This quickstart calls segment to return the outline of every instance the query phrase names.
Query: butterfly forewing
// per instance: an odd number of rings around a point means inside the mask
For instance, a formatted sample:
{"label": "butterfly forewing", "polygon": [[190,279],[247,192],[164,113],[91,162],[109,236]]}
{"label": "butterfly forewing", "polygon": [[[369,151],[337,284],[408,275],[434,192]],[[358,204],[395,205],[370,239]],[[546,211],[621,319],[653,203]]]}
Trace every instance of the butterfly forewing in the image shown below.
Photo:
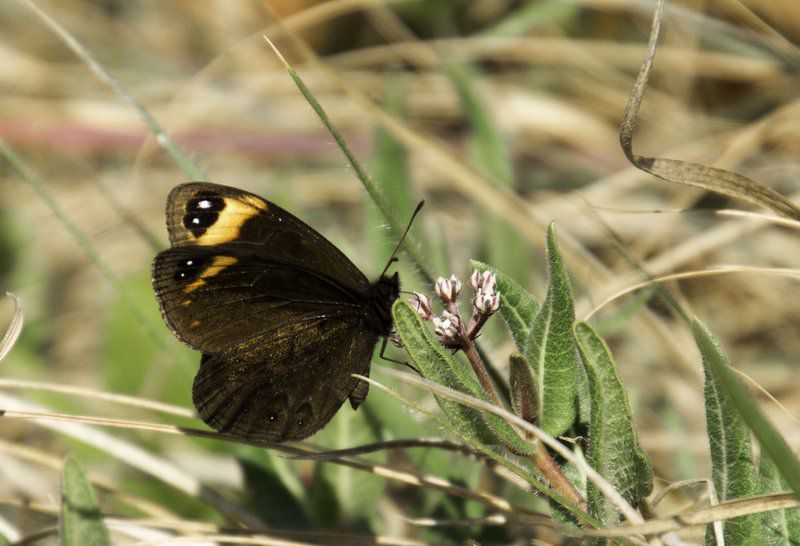
{"label": "butterfly forewing", "polygon": [[369,282],[360,270],[336,247],[312,228],[282,208],[253,194],[235,188],[214,184],[194,182],[177,186],[170,193],[167,204],[167,225],[172,246],[213,246],[227,243],[242,248],[251,248],[268,254],[274,259],[295,263],[320,272],[324,272],[343,286],[362,293],[368,290]]}

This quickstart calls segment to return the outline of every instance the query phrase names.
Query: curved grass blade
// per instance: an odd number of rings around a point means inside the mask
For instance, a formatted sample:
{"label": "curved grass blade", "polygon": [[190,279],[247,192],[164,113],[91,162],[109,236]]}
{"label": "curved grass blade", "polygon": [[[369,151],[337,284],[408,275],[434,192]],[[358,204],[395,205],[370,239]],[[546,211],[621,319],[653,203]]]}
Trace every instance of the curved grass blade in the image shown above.
{"label": "curved grass blade", "polygon": [[532,295],[511,277],[480,261],[472,260],[470,265],[481,273],[488,271],[496,276],[497,290],[500,295],[500,314],[507,326],[520,352],[526,350],[531,326],[539,308],[539,304]]}
{"label": "curved grass blade", "polygon": [[637,121],[638,112],[642,102],[655,55],[663,11],[664,0],[659,0],[653,18],[646,55],[630,96],[619,132],[620,144],[627,158],[633,165],[642,170],[669,182],[684,184],[711,191],[764,207],[781,216],[794,219],[800,219],[800,207],[767,185],[730,171],[699,164],[677,160],[635,155],[632,148],[632,137]]}
{"label": "curved grass blade", "polygon": [[21,333],[24,321],[24,318],[19,297],[7,291],[7,295],[13,299],[15,308],[11,321],[0,343],[0,362],[4,359],[14,346]]}
{"label": "curved grass blade", "polygon": [[[591,395],[591,418],[587,459],[590,465],[597,470],[634,506],[651,492],[653,483],[653,471],[648,455],[639,447],[638,434],[634,425],[626,390],[609,349],[603,339],[586,322],[578,322],[574,328],[577,343],[588,378]],[[619,521],[620,515],[618,510],[602,496],[593,484],[588,483],[587,493],[590,512],[607,525],[614,525]]]}
{"label": "curved grass blade", "polygon": [[572,425],[576,415],[577,377],[578,366],[572,328],[575,318],[571,285],[556,241],[554,224],[550,223],[547,236],[548,272],[548,286],[546,295],[532,324],[525,355],[531,365],[536,384],[540,410],[538,418],[539,427],[552,436],[558,437]]}
{"label": "curved grass blade", "polygon": [[[759,491],[757,475],[748,426],[737,408],[727,381],[735,381],[743,396],[748,397],[730,370],[726,356],[717,342],[696,318],[693,324],[694,337],[702,355],[705,382],[704,389],[706,415],[712,470],[712,480],[719,500],[724,501],[757,495]],[[723,536],[726,544],[759,544],[760,526],[760,516],[755,514],[728,520],[723,523]],[[705,544],[714,544],[712,526],[708,525]]]}
{"label": "curved grass blade", "polygon": [[60,533],[60,543],[64,546],[104,546],[110,544],[108,531],[104,523],[93,491],[79,463],[73,456],[69,455],[65,461],[62,475]]}
{"label": "curved grass blade", "polygon": [[[800,508],[791,508],[780,510],[768,511],[761,514],[762,534],[761,538],[763,546],[800,546]],[[789,488],[781,477],[776,467],[768,455],[762,453],[759,471],[761,493],[766,494],[779,493]]]}
{"label": "curved grass blade", "polygon": [[[411,359],[426,378],[455,390],[467,393],[487,402],[488,398],[476,379],[432,336],[415,310],[406,302],[399,300],[392,306],[395,327]],[[521,438],[508,423],[496,416],[466,408],[452,401],[437,396],[437,402],[453,424],[468,437],[480,442],[489,443],[500,442],[516,453],[529,454],[533,452],[533,446]]]}

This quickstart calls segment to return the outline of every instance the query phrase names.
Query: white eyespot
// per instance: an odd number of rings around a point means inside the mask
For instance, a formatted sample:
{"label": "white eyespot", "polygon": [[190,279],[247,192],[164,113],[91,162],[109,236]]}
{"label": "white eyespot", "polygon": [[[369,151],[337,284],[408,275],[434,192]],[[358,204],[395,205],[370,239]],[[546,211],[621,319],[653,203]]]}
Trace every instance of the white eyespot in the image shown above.
{"label": "white eyespot", "polygon": [[196,225],[200,224],[200,219],[199,217],[195,217],[191,219],[192,224]]}
{"label": "white eyespot", "polygon": [[213,206],[210,200],[205,199],[200,201],[197,204],[197,208],[204,209],[209,209]]}
{"label": "white eyespot", "polygon": [[193,260],[187,260],[186,262],[186,266],[192,266],[193,264]]}

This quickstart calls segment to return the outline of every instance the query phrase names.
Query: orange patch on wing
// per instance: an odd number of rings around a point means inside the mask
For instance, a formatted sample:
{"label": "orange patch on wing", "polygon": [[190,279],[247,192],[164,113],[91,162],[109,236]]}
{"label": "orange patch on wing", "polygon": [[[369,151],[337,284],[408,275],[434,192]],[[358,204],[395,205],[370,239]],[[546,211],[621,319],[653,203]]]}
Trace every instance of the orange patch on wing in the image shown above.
{"label": "orange patch on wing", "polygon": [[269,209],[266,202],[253,196],[245,196],[240,199],[224,198],[224,208],[220,211],[217,220],[199,237],[194,240],[196,244],[204,246],[216,245],[230,242],[238,239],[242,226],[251,218]]}
{"label": "orange patch on wing", "polygon": [[[230,256],[218,255],[213,258],[212,264],[202,271],[198,278],[186,286],[182,291],[186,294],[190,294],[207,283],[205,279],[207,279],[216,275],[226,268],[237,263],[237,258]],[[179,304],[184,307],[190,305],[193,300],[185,300]]]}

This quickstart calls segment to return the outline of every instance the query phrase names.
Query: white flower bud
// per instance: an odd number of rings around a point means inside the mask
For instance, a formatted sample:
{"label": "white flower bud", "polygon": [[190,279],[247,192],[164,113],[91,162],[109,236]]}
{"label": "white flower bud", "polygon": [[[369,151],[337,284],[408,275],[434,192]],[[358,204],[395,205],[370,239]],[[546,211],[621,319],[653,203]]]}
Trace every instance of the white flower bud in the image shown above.
{"label": "white flower bud", "polygon": [[424,294],[416,292],[411,293],[416,297],[413,299],[408,301],[408,302],[424,320],[431,320],[432,316],[432,312],[429,299]]}

